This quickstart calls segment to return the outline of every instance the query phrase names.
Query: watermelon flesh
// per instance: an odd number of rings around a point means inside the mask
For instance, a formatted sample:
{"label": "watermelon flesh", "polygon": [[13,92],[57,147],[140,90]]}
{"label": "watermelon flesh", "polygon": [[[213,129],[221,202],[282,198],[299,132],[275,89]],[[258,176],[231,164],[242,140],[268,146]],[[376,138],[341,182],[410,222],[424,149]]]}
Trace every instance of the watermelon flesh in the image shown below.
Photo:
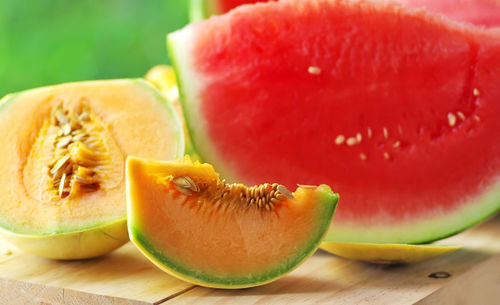
{"label": "watermelon flesh", "polygon": [[252,184],[276,180],[292,189],[298,181],[316,185],[326,183],[338,190],[341,197],[334,224],[327,236],[327,240],[367,242],[417,243],[435,240],[463,230],[492,214],[500,208],[500,41],[500,31],[451,22],[421,10],[408,10],[396,5],[359,1],[284,0],[261,5],[240,7],[227,14],[191,25],[168,36],[168,44],[178,75],[186,118],[196,148],[204,160],[213,164],[226,179]]}
{"label": "watermelon flesh", "polygon": [[496,0],[438,0],[440,1],[432,0],[394,0],[408,7],[413,7],[415,8],[424,7],[430,11],[439,13],[456,20],[468,22],[478,25],[482,25],[491,27],[500,26],[500,1]]}
{"label": "watermelon flesh", "polygon": [[244,4],[260,2],[266,2],[270,0],[251,1],[245,0],[222,0],[220,1],[213,1],[217,3],[218,13],[223,13],[227,12],[236,7]]}
{"label": "watermelon flesh", "polygon": [[[459,21],[469,22],[478,25],[491,26],[500,26],[500,0],[390,0],[411,8],[424,8],[432,12],[438,13]],[[207,16],[211,14],[221,14],[227,12],[236,7],[245,4],[260,2],[268,2],[264,0],[257,1],[253,0],[193,0],[193,5],[201,7],[195,2],[204,1],[206,7],[213,8],[211,12],[206,12]],[[387,0],[373,0],[382,2]]]}

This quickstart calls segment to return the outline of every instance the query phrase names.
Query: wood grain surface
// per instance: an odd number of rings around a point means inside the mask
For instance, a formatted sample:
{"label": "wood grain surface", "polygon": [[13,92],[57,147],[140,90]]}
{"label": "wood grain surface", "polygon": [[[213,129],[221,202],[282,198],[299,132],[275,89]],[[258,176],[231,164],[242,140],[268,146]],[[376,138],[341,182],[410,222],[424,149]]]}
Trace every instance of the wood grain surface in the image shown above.
{"label": "wood grain surface", "polygon": [[[144,258],[130,243],[105,257],[91,260],[65,262],[48,260],[24,253],[3,242],[0,243],[0,304],[12,305],[23,304],[51,305],[62,304],[197,304],[389,304],[500,304],[500,216],[467,231],[442,241],[439,243],[464,246],[459,251],[447,256],[412,265],[383,266],[357,262],[339,258],[319,250],[314,256],[292,273],[273,283],[260,287],[238,290],[224,290],[199,287],[176,279],[160,271]],[[450,277],[437,279],[428,276],[435,272],[448,272]]]}

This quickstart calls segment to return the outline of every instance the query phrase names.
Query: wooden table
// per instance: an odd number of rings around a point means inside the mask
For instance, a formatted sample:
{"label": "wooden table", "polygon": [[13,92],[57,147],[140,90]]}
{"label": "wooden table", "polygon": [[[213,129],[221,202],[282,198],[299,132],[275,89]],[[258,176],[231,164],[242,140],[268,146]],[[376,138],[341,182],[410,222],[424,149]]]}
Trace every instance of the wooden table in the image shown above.
{"label": "wooden table", "polygon": [[[445,244],[462,245],[463,249],[448,256],[413,265],[384,266],[361,263],[344,259],[319,251],[303,265],[290,274],[275,282],[261,287],[239,290],[223,290],[203,288],[178,280],[160,271],[141,255],[130,243],[107,256],[93,260],[68,262],[52,261],[21,252],[4,242],[0,243],[0,304],[12,305],[23,304],[51,305],[64,304],[184,304],[395,304],[500,304],[500,215],[480,225],[441,242]],[[442,271],[451,274],[449,278],[430,278],[431,273]]]}

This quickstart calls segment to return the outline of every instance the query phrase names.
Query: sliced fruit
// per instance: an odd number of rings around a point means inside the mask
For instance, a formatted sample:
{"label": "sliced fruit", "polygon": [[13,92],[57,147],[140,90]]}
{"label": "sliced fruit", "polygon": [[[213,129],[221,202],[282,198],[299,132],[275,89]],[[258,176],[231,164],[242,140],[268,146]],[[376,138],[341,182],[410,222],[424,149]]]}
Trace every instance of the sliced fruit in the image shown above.
{"label": "sliced fruit", "polygon": [[232,9],[244,4],[250,4],[260,2],[266,2],[271,0],[208,0],[190,0],[190,21],[196,21],[208,18],[209,16],[214,15],[222,14],[231,10]]}
{"label": "sliced fruit", "polygon": [[0,103],[0,137],[3,141],[0,156],[1,175],[0,180],[2,199],[0,205],[0,235],[22,249],[45,257],[59,259],[75,259],[92,257],[104,254],[124,244],[128,239],[126,225],[125,174],[125,157],[130,154],[168,160],[182,155],[184,146],[181,125],[171,106],[157,90],[143,80],[111,80],[74,83],[35,89],[6,96]]}
{"label": "sliced fruit", "polygon": [[500,208],[500,126],[500,43],[500,32],[470,25],[455,23],[420,10],[407,10],[395,5],[358,1],[284,0],[252,6],[241,6],[224,15],[192,24],[168,36],[169,50],[175,64],[185,116],[195,148],[204,160],[213,164],[227,180],[253,184],[263,181],[278,181],[290,188],[298,180],[310,184],[326,183],[334,186],[342,195],[343,204],[327,237],[331,241],[391,243],[422,243],[438,239],[460,231],[486,218]]}
{"label": "sliced fruit", "polygon": [[402,4],[407,7],[420,8],[424,8],[434,12],[442,14],[455,20],[469,22],[475,24],[493,27],[494,26],[500,26],[500,0],[392,0]]}
{"label": "sliced fruit", "polygon": [[461,248],[457,246],[433,245],[435,244],[421,245],[395,244],[356,243],[352,242],[323,242],[319,248],[342,257],[354,260],[380,264],[407,264],[420,262],[455,252]]}
{"label": "sliced fruit", "polygon": [[[416,8],[424,8],[432,12],[438,13],[453,19],[460,21],[468,22],[479,25],[492,26],[500,26],[500,1],[496,0],[391,0],[392,2],[399,3],[407,7]],[[190,0],[190,16],[191,21],[196,21],[208,18],[210,16],[216,14],[216,15],[225,13],[238,6],[245,4],[251,4],[259,2],[267,2],[270,0]],[[381,2],[387,2],[387,0],[374,0]]]}
{"label": "sliced fruit", "polygon": [[241,184],[228,184],[221,180],[211,165],[192,161],[188,158],[175,162],[164,162],[128,157],[127,162],[127,184],[128,222],[130,238],[143,254],[164,271],[179,278],[203,286],[225,288],[242,288],[260,285],[275,280],[295,268],[315,251],[327,230],[332,219],[338,198],[327,185],[299,187],[293,194],[282,185],[270,184],[248,187]]}
{"label": "sliced fruit", "polygon": [[150,69],[146,75],[145,79],[161,91],[172,105],[181,120],[183,127],[185,143],[185,153],[190,155],[191,159],[200,160],[200,157],[194,149],[191,142],[188,131],[183,118],[183,113],[182,108],[179,101],[179,95],[177,83],[175,73],[172,67],[167,65],[159,65]]}

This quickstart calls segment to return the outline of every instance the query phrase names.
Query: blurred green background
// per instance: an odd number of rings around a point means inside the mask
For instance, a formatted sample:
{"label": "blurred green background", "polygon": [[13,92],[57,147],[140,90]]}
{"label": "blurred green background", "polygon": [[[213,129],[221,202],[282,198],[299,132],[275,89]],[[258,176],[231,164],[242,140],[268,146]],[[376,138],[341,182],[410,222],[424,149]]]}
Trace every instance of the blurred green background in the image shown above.
{"label": "blurred green background", "polygon": [[39,0],[31,1],[9,0],[0,0],[0,97],[8,93],[31,88],[71,81],[98,79],[141,77],[154,65],[168,62],[165,44],[165,37],[167,33],[183,26],[187,21],[187,0]]}

